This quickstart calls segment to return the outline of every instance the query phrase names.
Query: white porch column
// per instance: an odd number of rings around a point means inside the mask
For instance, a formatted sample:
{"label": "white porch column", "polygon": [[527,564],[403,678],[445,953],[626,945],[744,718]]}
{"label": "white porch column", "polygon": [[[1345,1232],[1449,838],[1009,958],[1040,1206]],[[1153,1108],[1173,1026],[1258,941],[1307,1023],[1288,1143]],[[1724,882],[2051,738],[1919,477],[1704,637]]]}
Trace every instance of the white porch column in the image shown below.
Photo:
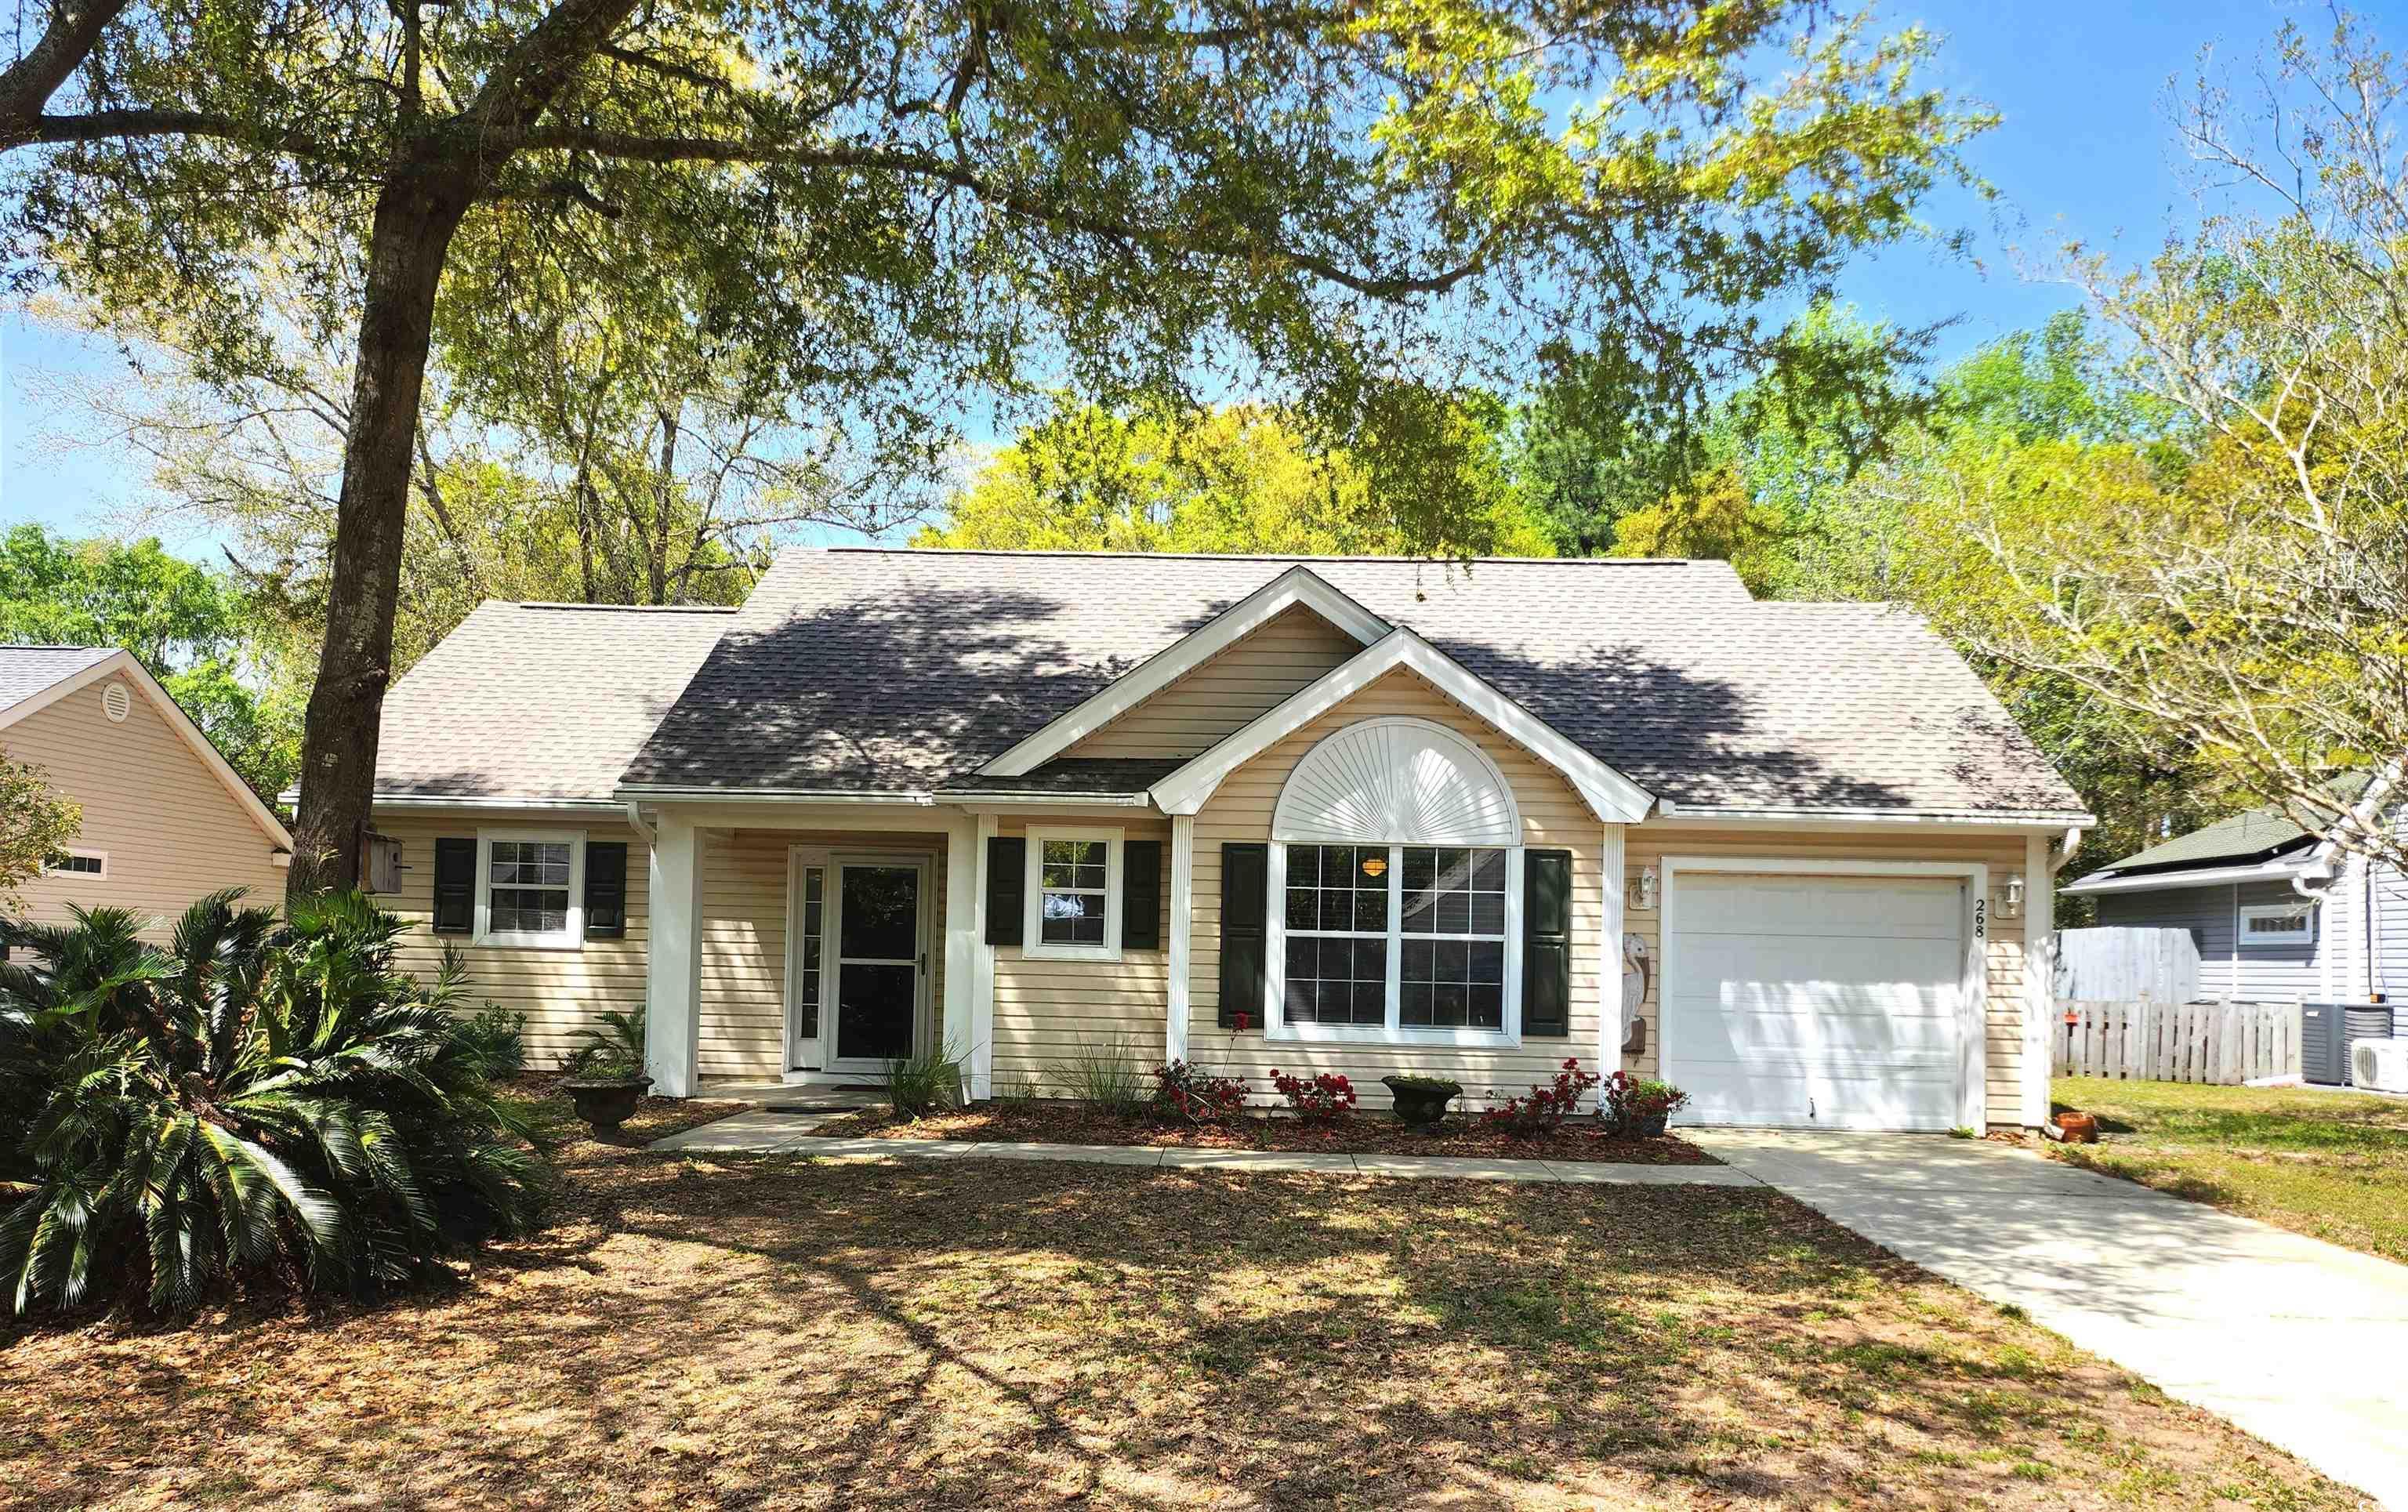
{"label": "white porch column", "polygon": [[953,816],[948,826],[946,847],[946,925],[943,951],[945,977],[943,998],[944,1046],[946,1055],[964,1068],[965,1079],[969,1078],[976,1048],[985,1036],[979,1033],[974,1008],[977,945],[983,937],[979,902],[982,890],[979,861],[978,819],[967,812]]}
{"label": "white porch column", "polygon": [[1171,819],[1170,885],[1168,951],[1168,984],[1165,1034],[1165,1058],[1169,1061],[1184,1060],[1188,1053],[1192,935],[1195,816],[1178,813]]}
{"label": "white porch column", "polygon": [[993,1097],[995,975],[995,949],[987,941],[987,879],[990,842],[1000,833],[997,816],[987,813],[976,816],[973,836],[973,894],[970,912],[974,924],[971,944],[972,969],[969,974],[970,1095],[980,1101]]}
{"label": "white porch column", "polygon": [[650,853],[648,918],[647,1063],[657,1095],[693,1097],[698,1089],[699,932],[702,832],[690,820],[666,809],[659,815]]}
{"label": "white porch column", "polygon": [[1600,1075],[1608,1076],[1622,1067],[1622,1044],[1627,1031],[1622,998],[1622,938],[1625,932],[1625,906],[1627,885],[1624,834],[1625,825],[1608,822],[1602,829],[1599,960],[1597,974],[1600,992],[1598,1065]]}
{"label": "white porch column", "polygon": [[2020,1083],[2020,1121],[2027,1127],[2040,1127],[2047,1122],[2053,1051],[2059,1030],[2055,998],[2054,881],[2050,835],[2036,833],[2027,837],[2025,866],[2024,967],[2027,1007]]}

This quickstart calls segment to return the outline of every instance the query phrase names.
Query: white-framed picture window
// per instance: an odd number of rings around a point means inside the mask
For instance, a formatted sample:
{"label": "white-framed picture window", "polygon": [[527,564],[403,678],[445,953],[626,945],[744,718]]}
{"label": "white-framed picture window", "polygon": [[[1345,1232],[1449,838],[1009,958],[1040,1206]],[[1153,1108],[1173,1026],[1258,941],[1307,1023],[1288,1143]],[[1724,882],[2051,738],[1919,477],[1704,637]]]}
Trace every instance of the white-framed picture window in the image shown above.
{"label": "white-framed picture window", "polygon": [[44,867],[45,875],[88,880],[107,880],[109,875],[108,852],[93,849],[68,849],[52,857]]}
{"label": "white-framed picture window", "polygon": [[1118,960],[1121,953],[1121,914],[1124,831],[1114,828],[1031,827],[1026,837],[1025,918],[1024,921],[1023,954],[1034,958]]}
{"label": "white-framed picture window", "polygon": [[566,949],[580,947],[584,939],[583,878],[585,838],[582,831],[492,829],[480,832],[475,945]]}
{"label": "white-framed picture window", "polygon": [[1267,1033],[1273,1038],[1362,1039],[1400,1043],[1511,1043],[1518,1041],[1522,850],[1515,847],[1286,844],[1272,847],[1272,885],[1280,901],[1273,921],[1280,937],[1272,957],[1278,975]]}
{"label": "white-framed picture window", "polygon": [[2313,900],[2302,899],[2293,902],[2242,906],[2239,916],[2241,947],[2264,949],[2313,944],[2315,938],[2316,907]]}

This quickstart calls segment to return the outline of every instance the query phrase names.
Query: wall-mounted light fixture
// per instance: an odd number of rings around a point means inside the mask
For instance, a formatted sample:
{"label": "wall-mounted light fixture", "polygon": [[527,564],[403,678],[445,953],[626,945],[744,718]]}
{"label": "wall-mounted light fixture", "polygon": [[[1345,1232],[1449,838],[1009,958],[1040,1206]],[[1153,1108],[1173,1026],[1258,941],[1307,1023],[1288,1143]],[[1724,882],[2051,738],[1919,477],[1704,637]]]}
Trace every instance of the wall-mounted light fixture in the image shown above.
{"label": "wall-mounted light fixture", "polygon": [[2012,872],[2006,878],[2000,911],[2001,917],[2012,919],[2021,917],[2026,883],[2023,874],[2019,872]]}
{"label": "wall-mounted light fixture", "polygon": [[1642,868],[1638,883],[1637,895],[1637,907],[1642,911],[1653,911],[1657,906],[1658,875],[1656,866],[1650,865]]}

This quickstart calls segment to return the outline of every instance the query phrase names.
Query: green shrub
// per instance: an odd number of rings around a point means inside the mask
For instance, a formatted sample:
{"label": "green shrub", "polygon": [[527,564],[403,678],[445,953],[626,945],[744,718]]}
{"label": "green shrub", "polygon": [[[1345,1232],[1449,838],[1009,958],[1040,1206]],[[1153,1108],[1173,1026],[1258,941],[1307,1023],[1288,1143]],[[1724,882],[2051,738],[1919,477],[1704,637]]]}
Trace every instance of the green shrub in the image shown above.
{"label": "green shrub", "polygon": [[572,1053],[564,1066],[570,1076],[599,1079],[632,1078],[646,1074],[646,1019],[641,1011],[606,1010],[599,1015],[599,1024],[584,1030],[585,1043]]}
{"label": "green shrub", "polygon": [[1082,1038],[1071,1052],[1048,1066],[1049,1075],[1073,1097],[1102,1112],[1132,1119],[1143,1116],[1151,1106],[1154,1092],[1144,1068],[1153,1053],[1129,1034],[1116,1033],[1108,1035]]}
{"label": "green shrub", "polygon": [[296,906],[286,925],[227,891],[193,905],[165,951],[138,938],[139,919],[122,909],[79,910],[65,928],[0,920],[0,941],[35,958],[0,965],[0,1052],[10,1063],[12,1112],[0,1134],[0,1285],[13,1311],[102,1303],[183,1312],[248,1281],[286,1278],[308,1289],[369,1297],[447,1276],[442,1258],[534,1222],[548,1175],[520,1105],[502,1098],[452,1016],[464,988],[455,969],[426,987],[394,967],[394,944],[406,926],[353,892]]}
{"label": "green shrub", "polygon": [[897,1117],[914,1120],[956,1105],[960,1100],[964,1068],[958,1060],[946,1056],[941,1049],[932,1049],[888,1063],[887,1088],[893,1110]]}
{"label": "green shrub", "polygon": [[[466,1043],[483,1075],[488,1080],[507,1080],[522,1074],[525,1063],[524,1030],[526,1015],[488,1001],[476,1012],[455,1020],[455,1031]],[[446,971],[455,970],[447,949]]]}

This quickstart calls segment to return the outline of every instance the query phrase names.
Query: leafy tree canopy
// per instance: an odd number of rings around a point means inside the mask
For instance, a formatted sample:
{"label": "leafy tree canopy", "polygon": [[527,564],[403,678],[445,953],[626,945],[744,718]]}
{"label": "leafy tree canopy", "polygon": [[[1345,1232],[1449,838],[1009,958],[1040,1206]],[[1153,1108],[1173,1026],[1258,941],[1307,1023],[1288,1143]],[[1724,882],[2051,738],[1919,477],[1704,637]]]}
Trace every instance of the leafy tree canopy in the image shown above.
{"label": "leafy tree canopy", "polygon": [[1431,419],[1471,392],[1536,381],[1608,443],[1682,430],[1720,387],[1769,368],[1786,391],[1815,395],[1880,386],[1912,338],[1869,356],[1800,338],[1775,311],[1825,291],[1855,250],[1919,233],[1914,207],[1985,119],[1923,86],[1927,36],[1879,37],[1806,0],[1626,0],[1573,10],[1521,0],[1166,7],[1152,0],[917,9],[848,0],[781,0],[725,12],[603,0],[439,5],[282,0],[19,0],[24,52],[0,75],[0,248],[22,278],[71,289],[128,330],[168,309],[190,312],[202,371],[238,383],[272,367],[277,345],[260,303],[270,268],[325,294],[299,329],[352,357],[321,659],[308,720],[294,889],[339,885],[355,874],[392,654],[411,469],[431,350],[471,382],[589,314],[636,332],[672,318],[711,345],[720,379],[746,401],[783,393],[883,464],[941,453],[970,394],[1010,401],[1065,387],[1110,407],[1235,390],[1276,397],[1321,446],[1354,446],[1412,549],[1453,550],[1484,516],[1470,449]]}
{"label": "leafy tree canopy", "polygon": [[[990,459],[953,499],[946,525],[924,528],[912,544],[940,547],[1324,555],[1399,553],[1406,546],[1372,469],[1349,449],[1317,452],[1290,419],[1262,407],[1230,407],[1195,417],[1154,415],[1130,421],[1090,407],[1066,404]],[[1506,478],[1494,428],[1497,406],[1459,408],[1440,420],[1456,429],[1488,500],[1481,515],[1465,532],[1465,547],[1476,554],[1553,555],[1551,538]]]}

